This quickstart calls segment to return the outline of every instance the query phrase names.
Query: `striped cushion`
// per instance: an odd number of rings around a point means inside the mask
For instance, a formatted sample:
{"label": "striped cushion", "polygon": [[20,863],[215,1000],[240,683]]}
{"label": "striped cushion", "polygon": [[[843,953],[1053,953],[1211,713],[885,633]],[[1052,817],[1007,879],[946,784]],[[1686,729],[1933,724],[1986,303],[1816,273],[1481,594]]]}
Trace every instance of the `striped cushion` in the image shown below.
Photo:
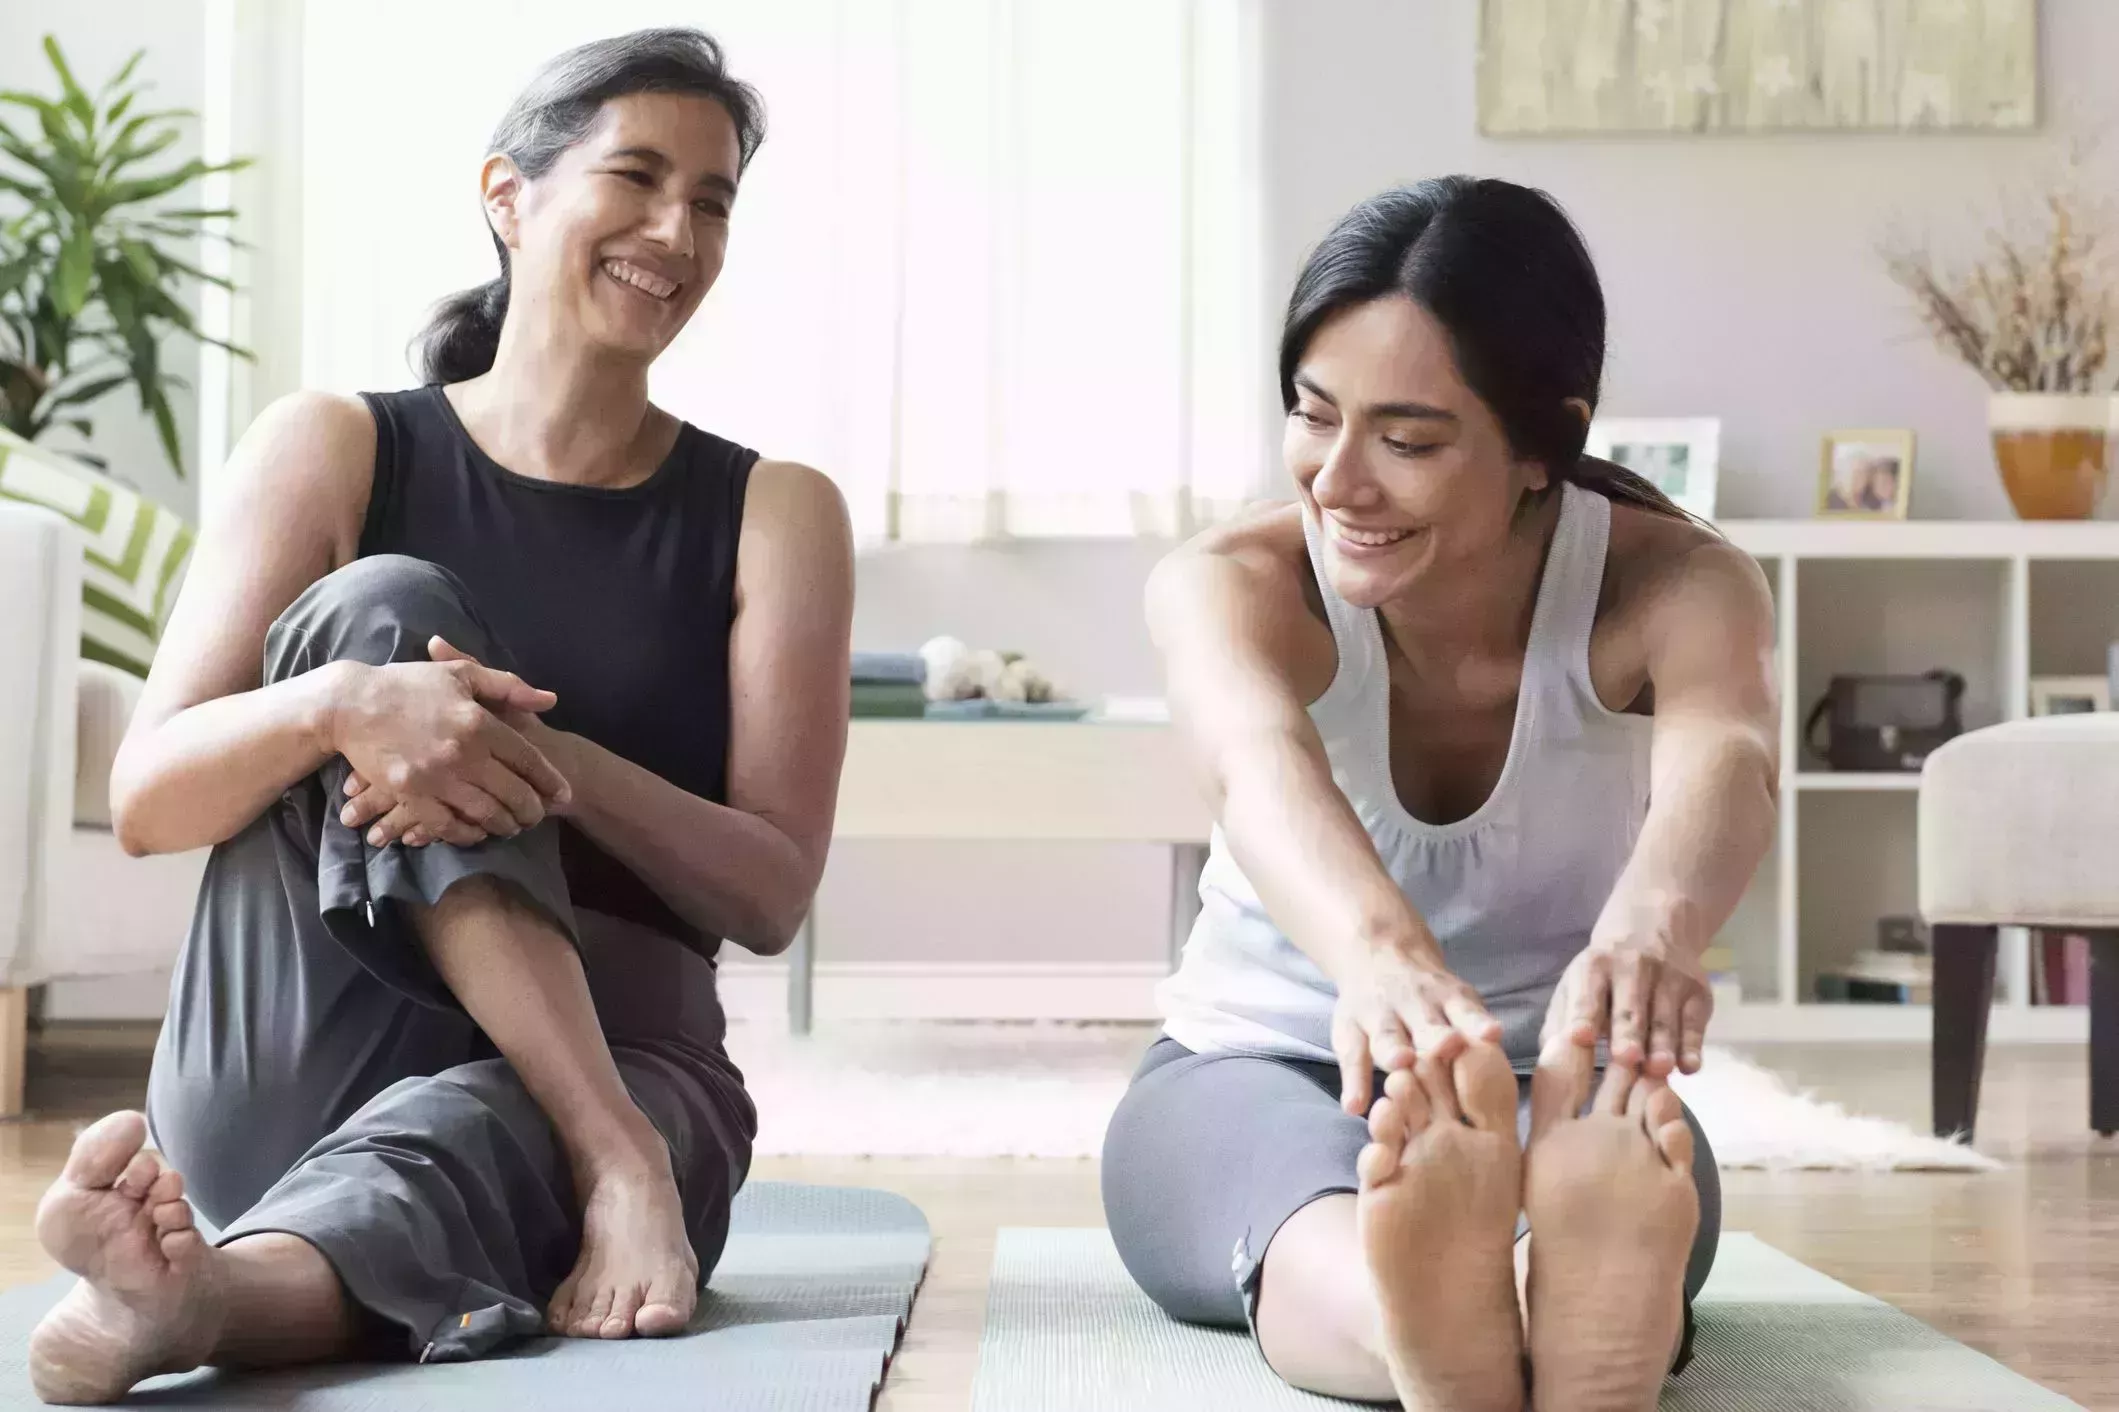
{"label": "striped cushion", "polygon": [[0,427],[0,496],[53,509],[79,525],[86,534],[81,656],[145,677],[181,572],[194,540],[194,531],[180,516],[74,459],[30,444]]}

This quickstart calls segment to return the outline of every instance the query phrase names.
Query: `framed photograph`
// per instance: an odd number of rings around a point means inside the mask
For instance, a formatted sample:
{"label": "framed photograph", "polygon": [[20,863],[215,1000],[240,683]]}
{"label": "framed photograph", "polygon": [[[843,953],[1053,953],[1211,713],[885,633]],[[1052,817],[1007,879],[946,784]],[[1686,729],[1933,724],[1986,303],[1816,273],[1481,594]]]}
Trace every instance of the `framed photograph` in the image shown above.
{"label": "framed photograph", "polygon": [[1586,453],[1622,466],[1651,481],[1684,511],[1706,521],[1713,519],[1717,494],[1720,426],[1719,418],[1599,418],[1592,421],[1585,447]]}
{"label": "framed photograph", "polygon": [[2109,681],[2104,676],[2052,676],[2031,678],[2029,684],[2029,709],[2032,716],[2075,714],[2108,711],[2113,708]]}
{"label": "framed photograph", "polygon": [[1824,439],[1818,502],[1819,515],[1836,517],[1906,519],[1914,461],[1914,432],[1903,429],[1864,429],[1829,432]]}

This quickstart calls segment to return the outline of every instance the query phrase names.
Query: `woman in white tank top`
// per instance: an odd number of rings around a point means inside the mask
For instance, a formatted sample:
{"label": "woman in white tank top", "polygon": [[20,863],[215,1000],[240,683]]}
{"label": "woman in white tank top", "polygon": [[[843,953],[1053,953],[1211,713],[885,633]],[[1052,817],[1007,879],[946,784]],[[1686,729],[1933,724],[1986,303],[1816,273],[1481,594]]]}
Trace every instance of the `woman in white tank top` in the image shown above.
{"label": "woman in white tank top", "polygon": [[[1711,1155],[1665,1080],[1697,1068],[1712,1003],[1698,957],[1739,899],[1773,836],[1778,770],[1771,599],[1755,564],[1625,470],[1581,455],[1605,353],[1603,298],[1582,240],[1548,196],[1503,182],[1450,177],[1382,194],[1349,212],[1312,255],[1291,300],[1280,360],[1286,459],[1299,499],[1202,536],[1157,569],[1147,604],[1175,712],[1219,815],[1183,966],[1162,988],[1166,1034],[1149,1053],[1108,1137],[1103,1185],[1114,1236],[1136,1279],[1178,1318],[1250,1324],[1275,1370],[1313,1391],[1442,1409],[1521,1408],[1532,1390],[1541,1408],[1651,1408],[1712,1255],[1719,1203]],[[1522,1212],[1539,1233],[1524,1295],[1509,1252]],[[1593,1112],[1580,1117],[1600,1054],[1610,1062]]]}

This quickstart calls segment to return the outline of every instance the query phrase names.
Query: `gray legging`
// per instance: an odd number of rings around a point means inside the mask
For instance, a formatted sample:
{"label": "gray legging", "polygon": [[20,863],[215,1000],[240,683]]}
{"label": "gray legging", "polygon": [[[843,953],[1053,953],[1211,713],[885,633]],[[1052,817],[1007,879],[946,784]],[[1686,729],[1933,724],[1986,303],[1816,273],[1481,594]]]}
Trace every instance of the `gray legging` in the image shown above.
{"label": "gray legging", "polygon": [[[1261,1267],[1272,1238],[1294,1211],[1323,1196],[1357,1191],[1356,1158],[1368,1141],[1367,1120],[1347,1115],[1338,1100],[1340,1074],[1335,1064],[1235,1053],[1196,1053],[1164,1036],[1149,1048],[1109,1126],[1103,1154],[1102,1189],[1107,1220],[1121,1259],[1145,1292],[1171,1316],[1189,1322],[1242,1328],[1254,1317]],[[1683,1286],[1688,1308],[1711,1270],[1721,1225],[1721,1194],[1716,1160],[1694,1116],[1686,1110],[1696,1146],[1693,1174],[1700,1201],[1700,1219]],[[1528,1130],[1528,1078],[1520,1077],[1519,1129]]]}
{"label": "gray legging", "polygon": [[[713,962],[665,935],[570,905],[553,823],[473,847],[373,848],[335,816],[349,766],[336,758],[211,854],[152,1069],[148,1111],[156,1140],[186,1179],[194,1204],[229,1239],[266,1230],[300,1235],[326,1255],[352,1297],[421,1358],[465,1360],[542,1329],[544,1307],[577,1258],[581,1226],[568,1168],[547,1118],[440,979],[397,903],[434,903],[457,880],[480,875],[513,883],[555,918],[581,951],[599,1018],[628,1091],[668,1143],[702,1280],[725,1245],[730,1204],[748,1169],[756,1114],[727,1055]],[[313,585],[272,626],[265,645],[264,680],[277,683],[336,660],[419,662],[436,633],[496,668],[512,665],[451,573],[410,557],[378,556],[357,561]]]}

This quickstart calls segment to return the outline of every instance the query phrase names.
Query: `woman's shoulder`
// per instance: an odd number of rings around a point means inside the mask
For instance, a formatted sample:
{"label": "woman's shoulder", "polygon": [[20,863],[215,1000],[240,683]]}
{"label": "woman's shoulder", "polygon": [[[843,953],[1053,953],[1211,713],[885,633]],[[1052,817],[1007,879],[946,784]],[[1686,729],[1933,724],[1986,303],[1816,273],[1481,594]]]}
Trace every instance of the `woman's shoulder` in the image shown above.
{"label": "woman's shoulder", "polygon": [[1308,702],[1328,685],[1337,662],[1329,620],[1309,558],[1302,507],[1296,502],[1259,502],[1196,535],[1166,555],[1150,576],[1146,597],[1151,629],[1167,650],[1175,638],[1202,634],[1223,639],[1236,635],[1277,665]]}
{"label": "woman's shoulder", "polygon": [[229,469],[232,477],[246,477],[275,491],[322,497],[334,503],[351,497],[364,504],[372,475],[378,440],[377,420],[360,398],[315,390],[301,390],[279,397],[258,414],[230,456]]}
{"label": "woman's shoulder", "polygon": [[1686,518],[1614,501],[1612,508],[1600,611],[1655,598],[1677,582],[1724,581],[1754,581],[1763,591],[1764,575],[1753,558],[1708,525]]}
{"label": "woman's shoulder", "polygon": [[1774,610],[1770,588],[1757,561],[1714,530],[1691,520],[1615,502],[1591,649],[1591,675],[1606,703],[1632,701],[1649,674],[1652,644],[1678,631],[1771,637]]}

